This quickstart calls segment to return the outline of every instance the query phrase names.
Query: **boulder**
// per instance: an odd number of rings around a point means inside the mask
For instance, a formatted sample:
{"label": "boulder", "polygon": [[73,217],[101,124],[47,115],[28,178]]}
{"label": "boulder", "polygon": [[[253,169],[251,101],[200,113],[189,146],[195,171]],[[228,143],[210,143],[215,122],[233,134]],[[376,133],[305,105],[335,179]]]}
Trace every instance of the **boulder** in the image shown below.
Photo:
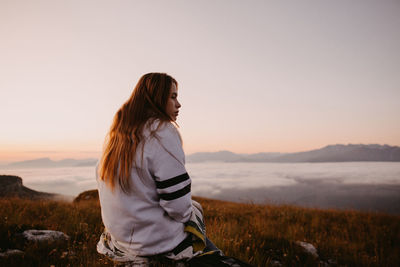
{"label": "boulder", "polygon": [[97,200],[99,199],[98,190],[96,189],[92,190],[85,191],[81,193],[75,198],[73,202],[76,203],[83,201],[93,200]]}
{"label": "boulder", "polygon": [[317,249],[311,244],[306,242],[300,241],[296,241],[296,244],[300,246],[304,251],[312,256],[313,256],[316,260],[319,256],[317,252]]}
{"label": "boulder", "polygon": [[16,249],[8,249],[4,252],[0,252],[0,258],[18,257],[20,257],[24,255],[24,252],[20,250]]}
{"label": "boulder", "polygon": [[32,229],[34,230],[27,230],[22,233],[23,238],[27,241],[29,242],[38,243],[45,243],[49,244],[58,243],[63,243],[67,242],[70,238],[70,237],[62,232],[50,230],[36,230]]}

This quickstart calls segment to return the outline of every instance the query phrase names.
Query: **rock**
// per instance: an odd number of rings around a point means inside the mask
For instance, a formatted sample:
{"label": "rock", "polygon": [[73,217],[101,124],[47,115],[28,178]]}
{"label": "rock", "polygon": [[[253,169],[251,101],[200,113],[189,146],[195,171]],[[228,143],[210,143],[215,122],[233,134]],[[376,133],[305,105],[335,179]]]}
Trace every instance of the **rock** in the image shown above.
{"label": "rock", "polygon": [[276,260],[272,260],[271,262],[270,260],[270,266],[277,267],[283,266],[282,265],[282,263]]}
{"label": "rock", "polygon": [[62,232],[50,230],[27,230],[22,233],[22,235],[25,239],[25,240],[36,243],[63,243],[69,240],[71,238]]}
{"label": "rock", "polygon": [[96,189],[92,190],[85,191],[81,193],[75,198],[73,202],[76,203],[83,201],[92,200],[97,200],[99,199],[98,190]]}
{"label": "rock", "polygon": [[43,192],[39,192],[28,188],[24,186],[23,185],[22,180],[20,177],[11,175],[0,175],[0,197],[16,197],[35,200],[38,199],[50,199],[54,197],[56,195],[52,194]]}
{"label": "rock", "polygon": [[319,266],[323,267],[327,267],[336,266],[338,265],[336,260],[330,259],[326,260],[328,261],[320,261],[320,262]]}
{"label": "rock", "polygon": [[318,258],[319,256],[317,252],[317,250],[312,244],[305,242],[300,241],[296,241],[296,244],[303,248],[305,252],[311,255],[315,258]]}
{"label": "rock", "polygon": [[20,177],[11,175],[0,175],[0,194],[4,194],[7,192],[14,192],[19,190],[22,186],[22,180]]}
{"label": "rock", "polygon": [[24,252],[20,250],[16,249],[9,249],[4,252],[0,252],[0,258],[4,258],[15,257],[23,256],[24,254]]}

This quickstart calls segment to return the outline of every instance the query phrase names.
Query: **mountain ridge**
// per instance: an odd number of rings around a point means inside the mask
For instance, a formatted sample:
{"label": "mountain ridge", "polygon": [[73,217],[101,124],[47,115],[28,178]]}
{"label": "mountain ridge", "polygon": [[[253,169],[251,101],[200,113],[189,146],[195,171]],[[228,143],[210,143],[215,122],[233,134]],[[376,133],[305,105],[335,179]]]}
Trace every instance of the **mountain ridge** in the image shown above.
{"label": "mountain ridge", "polygon": [[73,167],[94,166],[97,162],[98,160],[93,158],[81,159],[76,159],[68,158],[56,161],[52,160],[51,159],[47,157],[43,157],[43,158],[34,159],[30,160],[20,161],[10,163],[4,166],[1,167],[6,168],[38,168],[69,167]]}
{"label": "mountain ridge", "polygon": [[245,154],[237,154],[229,151],[207,152],[200,152],[188,155],[186,158],[188,163],[189,162],[222,161],[223,162],[285,162],[289,163],[302,162],[339,162],[362,161],[389,161],[396,162],[400,161],[400,147],[396,146],[373,144],[348,144],[346,145],[340,144],[328,145],[322,148],[308,151],[291,153],[267,153]]}
{"label": "mountain ridge", "polygon": [[[264,152],[249,154],[245,154],[235,153],[227,150],[223,150],[215,152],[198,152],[187,155],[185,160],[189,163],[210,162],[274,162],[278,163],[315,162],[340,162],[363,161],[375,161],[400,162],[400,147],[396,146],[373,144],[335,144],[312,150],[292,153]],[[23,161],[14,162],[1,166],[2,169],[21,168],[40,168],[73,167],[94,166],[99,160],[94,158],[80,159],[73,159],[69,158],[55,161],[45,157],[36,159]]]}

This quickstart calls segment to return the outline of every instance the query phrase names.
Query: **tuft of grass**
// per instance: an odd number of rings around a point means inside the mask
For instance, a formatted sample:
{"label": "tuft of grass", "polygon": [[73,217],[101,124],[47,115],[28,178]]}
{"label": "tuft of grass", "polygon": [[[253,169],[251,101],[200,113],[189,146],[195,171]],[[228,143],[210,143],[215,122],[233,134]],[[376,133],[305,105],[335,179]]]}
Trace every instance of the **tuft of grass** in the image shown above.
{"label": "tuft of grass", "polygon": [[[400,266],[400,216],[352,211],[325,210],[304,208],[289,206],[243,204],[200,198],[194,198],[202,204],[204,210],[208,237],[227,255],[235,257],[256,266],[269,266],[275,261],[279,261],[285,266],[319,266],[323,260],[346,266]],[[103,228],[98,200],[91,200],[72,203],[52,201],[36,201],[13,198],[11,199],[0,199],[0,250],[18,248],[24,250],[26,255],[22,258],[0,259],[0,266],[101,266],[114,265],[111,261],[96,252],[96,245]],[[28,229],[45,229],[61,231],[70,236],[67,246],[57,245],[46,246],[24,245],[18,238],[18,234]],[[318,250],[319,260],[305,253],[295,242],[303,241],[313,244]]]}

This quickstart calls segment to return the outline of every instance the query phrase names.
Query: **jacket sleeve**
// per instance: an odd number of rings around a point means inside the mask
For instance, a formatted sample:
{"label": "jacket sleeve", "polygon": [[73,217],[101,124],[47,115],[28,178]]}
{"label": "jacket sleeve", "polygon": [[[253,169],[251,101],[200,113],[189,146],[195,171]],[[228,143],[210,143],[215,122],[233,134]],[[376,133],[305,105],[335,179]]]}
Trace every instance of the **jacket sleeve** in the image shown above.
{"label": "jacket sleeve", "polygon": [[180,137],[178,131],[173,125],[169,123],[164,127],[158,131],[155,137],[155,151],[154,160],[152,166],[152,170],[156,185],[156,189],[160,200],[160,205],[167,213],[170,217],[179,222],[183,223],[189,220],[192,211],[191,200],[191,180],[184,166],[184,154]]}

